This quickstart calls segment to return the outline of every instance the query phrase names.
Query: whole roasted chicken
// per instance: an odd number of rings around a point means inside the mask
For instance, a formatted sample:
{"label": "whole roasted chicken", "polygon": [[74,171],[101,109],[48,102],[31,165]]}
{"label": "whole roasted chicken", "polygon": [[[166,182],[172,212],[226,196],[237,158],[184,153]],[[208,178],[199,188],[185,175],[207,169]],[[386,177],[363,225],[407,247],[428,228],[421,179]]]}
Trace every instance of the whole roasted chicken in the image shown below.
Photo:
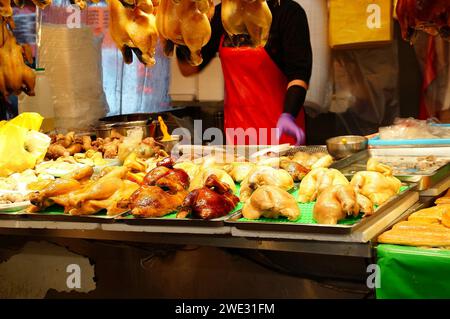
{"label": "whole roasted chicken", "polygon": [[192,180],[189,190],[193,190],[204,186],[207,180],[211,175],[215,175],[221,182],[227,184],[234,193],[236,190],[236,186],[231,176],[224,170],[219,168],[213,167],[209,167],[205,168],[201,167],[200,168],[197,173]]}
{"label": "whole roasted chicken", "polygon": [[333,163],[333,159],[329,154],[320,152],[313,153],[309,153],[300,151],[294,154],[291,159],[304,167],[308,169],[323,168],[327,168]]}
{"label": "whole roasted chicken", "polygon": [[213,219],[225,216],[233,210],[239,201],[239,198],[233,194],[228,184],[222,183],[216,175],[212,175],[207,178],[204,186],[194,190],[187,195],[183,202],[182,207],[177,215],[177,218],[183,218],[189,215],[191,215],[196,218],[207,219]]}
{"label": "whole roasted chicken", "polygon": [[210,21],[214,13],[214,4],[212,0],[160,0],[156,16],[156,22],[159,33],[163,40],[166,54],[171,55],[173,51],[174,45],[184,45],[188,47],[190,51],[190,64],[196,66],[202,64],[201,50],[203,46],[207,44],[211,37],[211,28]]}
{"label": "whole roasted chicken", "polygon": [[255,190],[264,185],[276,186],[286,191],[291,190],[294,186],[294,182],[290,174],[286,171],[281,169],[277,169],[267,166],[258,166],[253,169],[247,176],[243,181],[241,185],[240,196],[240,200],[243,202],[247,201]]}
{"label": "whole roasted chicken", "polygon": [[285,190],[273,185],[264,185],[255,190],[242,209],[243,216],[248,219],[258,219],[262,217],[276,219],[282,216],[287,218],[292,221],[297,220],[300,216],[300,209],[295,198]]}
{"label": "whole roasted chicken", "polygon": [[242,35],[246,34],[250,36],[253,44],[258,47],[264,46],[267,42],[272,21],[272,14],[265,0],[222,0],[222,10],[221,17],[224,28],[231,38],[233,35]]}
{"label": "whole roasted chicken", "polygon": [[392,175],[392,169],[386,165],[378,163],[375,159],[370,159],[367,164],[367,171],[361,171],[356,173],[351,180],[351,184],[355,189],[355,191],[367,197],[376,205],[381,205],[399,192],[401,187],[401,181]]}
{"label": "whole roasted chicken", "polygon": [[110,23],[109,27],[111,36],[117,46],[121,51],[123,56],[124,62],[128,64],[132,63],[133,59],[133,51],[140,62],[147,66],[151,66],[155,64],[155,55],[158,36],[158,32],[156,28],[156,24],[155,9],[151,0],[140,0],[136,1],[135,5],[131,6],[119,0],[108,0],[109,11],[110,15]]}
{"label": "whole roasted chicken", "polygon": [[22,46],[18,44],[11,30],[14,26],[12,18],[4,18],[0,17],[0,95],[7,96],[12,95],[10,94],[18,95],[23,92],[30,96],[34,96],[35,79],[35,75],[32,69],[25,64],[25,61],[32,63],[31,50],[26,46]]}
{"label": "whole roasted chicken", "polygon": [[323,190],[330,186],[337,185],[346,185],[350,183],[345,176],[339,171],[335,169],[321,168],[317,168],[310,171],[302,180],[299,187],[299,193],[298,198],[299,202],[303,203],[310,202],[314,201],[320,194]]}
{"label": "whole roasted chicken", "polygon": [[188,193],[189,183],[189,176],[182,170],[173,168],[174,163],[172,159],[167,158],[157,163],[157,167],[150,171],[145,177],[142,186],[131,195],[128,205],[133,215],[137,217],[162,217],[176,210],[182,204],[184,199]]}
{"label": "whole roasted chicken", "polygon": [[422,30],[432,35],[436,35],[440,34],[443,39],[450,40],[450,1],[446,0],[398,0],[396,10],[397,15],[402,31],[402,35],[405,40],[411,40],[415,34],[417,30]]}
{"label": "whole roasted chicken", "polygon": [[313,218],[320,224],[337,224],[337,222],[349,216],[358,216],[361,211],[367,215],[372,214],[374,210],[372,202],[364,196],[355,192],[351,185],[334,185],[323,190],[318,197],[313,210]]}

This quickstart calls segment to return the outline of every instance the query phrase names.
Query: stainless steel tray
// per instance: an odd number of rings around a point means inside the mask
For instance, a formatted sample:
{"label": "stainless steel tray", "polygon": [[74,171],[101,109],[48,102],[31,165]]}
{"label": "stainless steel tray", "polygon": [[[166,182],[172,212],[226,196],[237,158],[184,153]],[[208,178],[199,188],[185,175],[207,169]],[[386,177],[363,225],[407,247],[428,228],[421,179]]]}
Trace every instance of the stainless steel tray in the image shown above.
{"label": "stainless steel tray", "polygon": [[342,235],[351,233],[368,224],[372,224],[377,220],[383,218],[392,211],[396,207],[401,205],[407,198],[409,193],[414,191],[416,188],[416,184],[411,184],[410,188],[393,197],[383,205],[377,208],[374,214],[368,217],[364,218],[352,225],[338,225],[310,224],[306,224],[286,221],[278,222],[275,220],[272,222],[264,222],[241,220],[242,216],[241,210],[234,215],[229,217],[225,222],[225,224],[241,229],[263,231],[268,231],[285,232],[335,234]]}
{"label": "stainless steel tray", "polygon": [[129,212],[123,214],[115,219],[116,222],[121,223],[125,223],[131,225],[148,225],[171,226],[176,226],[199,227],[223,227],[225,224],[225,220],[238,213],[236,212],[232,213],[226,216],[219,218],[207,220],[190,218],[129,218],[130,214]]}
{"label": "stainless steel tray", "polygon": [[332,164],[331,167],[339,170],[346,176],[350,178],[357,172],[365,170],[368,158],[376,158],[382,163],[390,165],[393,169],[395,176],[404,182],[413,183],[417,183],[417,190],[422,191],[428,189],[441,181],[450,175],[450,148],[440,147],[435,148],[385,148],[369,149],[355,154],[345,159],[339,161]]}

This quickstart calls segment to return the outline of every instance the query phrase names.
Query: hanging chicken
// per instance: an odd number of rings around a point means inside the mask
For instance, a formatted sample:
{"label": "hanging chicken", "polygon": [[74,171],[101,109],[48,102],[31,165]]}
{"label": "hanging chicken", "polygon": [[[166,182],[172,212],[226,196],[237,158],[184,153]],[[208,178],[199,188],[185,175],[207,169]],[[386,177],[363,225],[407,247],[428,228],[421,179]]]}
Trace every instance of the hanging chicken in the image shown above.
{"label": "hanging chicken", "polygon": [[222,0],[222,22],[225,30],[230,36],[248,34],[249,35],[255,47],[264,46],[267,42],[272,21],[272,15],[268,6],[265,0]]}
{"label": "hanging chicken", "polygon": [[34,96],[35,79],[35,75],[32,69],[25,64],[25,58],[30,64],[32,61],[31,50],[26,46],[22,46],[18,44],[11,30],[13,27],[13,23],[11,18],[0,18],[0,95],[7,96],[13,94],[18,95],[24,91],[27,95]]}
{"label": "hanging chicken", "polygon": [[[12,16],[13,12],[11,5],[11,0],[0,0],[0,16],[5,17],[7,17]],[[43,9],[52,3],[52,0],[32,0],[32,1],[35,5],[41,9]],[[14,4],[19,8],[23,8],[25,4],[25,0],[14,0]]]}
{"label": "hanging chicken", "polygon": [[439,35],[450,42],[450,0],[398,0],[396,11],[401,28],[403,37],[406,40],[411,40],[417,30],[422,30],[433,35]]}
{"label": "hanging chicken", "polygon": [[110,16],[110,33],[117,46],[121,51],[123,56],[124,62],[128,64],[132,63],[133,59],[132,52],[136,55],[140,62],[147,66],[153,66],[155,62],[154,54],[155,55],[158,33],[156,28],[155,11],[153,4],[151,0],[137,0],[135,6],[131,6],[127,3],[122,2],[118,0],[108,0]]}
{"label": "hanging chicken", "polygon": [[212,0],[161,0],[157,9],[156,21],[158,30],[163,40],[166,55],[172,55],[174,44],[187,46],[191,53],[189,63],[195,66],[202,64],[201,48],[208,43],[211,37],[211,28],[210,21],[214,13],[214,4]]}

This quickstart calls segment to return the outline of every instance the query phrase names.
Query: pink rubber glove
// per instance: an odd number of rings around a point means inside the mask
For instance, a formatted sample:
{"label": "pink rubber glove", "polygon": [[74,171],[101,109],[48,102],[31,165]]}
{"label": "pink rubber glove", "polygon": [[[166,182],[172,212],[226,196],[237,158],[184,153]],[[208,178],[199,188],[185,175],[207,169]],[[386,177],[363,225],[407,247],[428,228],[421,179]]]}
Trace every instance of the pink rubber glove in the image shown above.
{"label": "pink rubber glove", "polygon": [[283,134],[296,138],[296,145],[304,145],[306,140],[304,130],[295,124],[295,118],[291,114],[287,113],[282,113],[278,120],[277,125],[277,137],[278,141]]}

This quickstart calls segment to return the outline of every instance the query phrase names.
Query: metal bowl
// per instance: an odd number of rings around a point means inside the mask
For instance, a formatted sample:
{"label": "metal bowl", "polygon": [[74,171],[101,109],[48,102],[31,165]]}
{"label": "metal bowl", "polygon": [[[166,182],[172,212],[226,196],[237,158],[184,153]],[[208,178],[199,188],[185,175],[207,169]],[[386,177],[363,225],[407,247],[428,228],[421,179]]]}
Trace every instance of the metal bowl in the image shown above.
{"label": "metal bowl", "polygon": [[361,151],[367,149],[368,145],[368,140],[365,136],[350,135],[345,136],[339,136],[331,138],[326,141],[327,149],[330,155],[331,155],[336,159],[341,159],[349,156],[353,154]]}

